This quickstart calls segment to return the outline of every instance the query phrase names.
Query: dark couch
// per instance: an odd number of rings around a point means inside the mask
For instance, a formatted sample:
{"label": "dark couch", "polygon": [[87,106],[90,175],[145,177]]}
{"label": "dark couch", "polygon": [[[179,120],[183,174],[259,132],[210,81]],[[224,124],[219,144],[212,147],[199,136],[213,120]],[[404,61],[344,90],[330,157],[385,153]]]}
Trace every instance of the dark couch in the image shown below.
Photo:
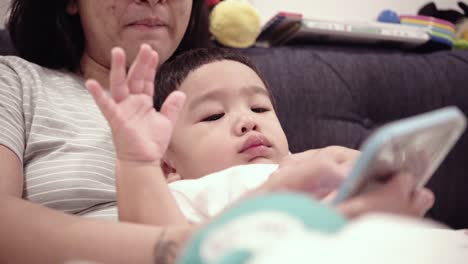
{"label": "dark couch", "polygon": [[[256,48],[243,52],[254,59],[271,86],[278,104],[279,116],[289,140],[291,151],[296,152],[331,145],[340,145],[358,149],[360,145],[373,129],[384,123],[450,105],[455,105],[468,115],[468,51],[442,51],[431,53],[413,53],[394,50],[331,46],[292,46],[266,49]],[[445,223],[454,228],[468,228],[468,134],[465,133],[431,180],[427,186],[435,192],[436,200],[434,208],[429,212],[428,216]]]}
{"label": "dark couch", "polygon": [[[290,142],[291,151],[296,152],[331,145],[341,145],[357,149],[373,129],[383,123],[449,105],[456,105],[468,114],[468,52],[452,51],[422,54],[406,53],[394,50],[359,48],[306,46],[263,49],[250,49],[243,52],[254,59],[272,87],[279,109],[279,115]],[[437,201],[428,216],[447,224],[454,228],[468,228],[468,135],[465,134],[432,179],[428,185],[436,194]],[[12,52],[7,43],[0,43],[0,54],[8,54]],[[0,36],[0,42],[7,40],[3,32]]]}

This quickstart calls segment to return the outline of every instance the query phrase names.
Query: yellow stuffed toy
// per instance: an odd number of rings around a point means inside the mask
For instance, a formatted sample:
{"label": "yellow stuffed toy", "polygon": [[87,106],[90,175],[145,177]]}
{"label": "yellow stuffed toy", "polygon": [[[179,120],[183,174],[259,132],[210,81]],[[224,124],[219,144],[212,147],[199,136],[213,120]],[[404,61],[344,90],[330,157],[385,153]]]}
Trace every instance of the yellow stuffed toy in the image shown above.
{"label": "yellow stuffed toy", "polygon": [[261,31],[261,22],[260,17],[256,9],[246,0],[224,0],[216,5],[212,10],[210,16],[210,31],[217,41],[223,45],[235,48],[246,48],[253,45]]}

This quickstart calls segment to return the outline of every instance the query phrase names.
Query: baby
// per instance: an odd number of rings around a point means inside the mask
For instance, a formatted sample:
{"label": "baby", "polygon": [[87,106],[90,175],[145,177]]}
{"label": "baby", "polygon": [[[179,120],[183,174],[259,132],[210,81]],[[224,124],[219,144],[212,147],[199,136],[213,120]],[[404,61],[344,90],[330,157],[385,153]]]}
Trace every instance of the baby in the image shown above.
{"label": "baby", "polygon": [[[252,62],[244,56],[222,49],[197,49],[184,54],[165,64],[159,69],[156,83],[132,83],[132,74],[142,70],[134,66],[129,71],[129,89],[112,90],[125,80],[118,80],[115,69],[126,62],[124,53],[118,49],[114,50],[114,75],[110,76],[112,98],[109,98],[91,83],[87,85],[111,127],[117,156],[116,178],[119,218],[123,220],[161,224],[183,222],[187,217],[190,222],[200,222],[218,213],[225,207],[246,192],[261,185],[275,169],[280,161],[289,154],[287,139],[275,112],[272,96],[267,85]],[[155,52],[143,47],[135,65],[153,66],[157,65]],[[170,192],[168,194],[165,179],[169,182]],[[183,217],[179,213],[173,207],[182,209]],[[255,166],[238,166],[236,165],[263,164]],[[144,73],[150,77],[155,71]],[[172,196],[177,201],[175,207]],[[168,212],[164,217],[160,212]],[[157,112],[153,107],[152,96]]]}
{"label": "baby", "polygon": [[162,66],[158,73],[156,84],[155,107],[160,111],[164,101],[174,90],[183,91],[187,98],[185,105],[179,114],[169,146],[162,160],[164,171],[170,178],[193,179],[237,165],[252,164],[276,164],[288,154],[288,143],[275,111],[272,96],[266,83],[252,62],[244,56],[221,49],[202,49],[187,53]]}
{"label": "baby", "polygon": [[[172,225],[201,222],[216,215],[247,192],[260,186],[277,169],[277,165],[289,154],[287,140],[275,112],[272,96],[267,85],[254,65],[244,56],[221,49],[201,49],[186,53],[165,64],[159,69],[155,92],[154,80],[158,59],[157,53],[144,44],[126,75],[125,53],[119,48],[113,49],[110,79],[111,98],[107,95],[97,82],[90,80],[86,84],[110,126],[116,151],[116,177],[118,212],[120,220],[157,225]],[[341,210],[347,215],[353,216],[362,211],[379,209],[388,197],[372,193],[361,198],[369,200],[368,204],[359,199],[342,206]],[[387,186],[389,194],[402,194],[402,209],[426,209],[414,202],[405,188],[400,188],[403,178],[399,177]],[[301,175],[314,173],[293,159],[288,174],[289,184],[297,184],[311,194],[309,179],[300,184]],[[331,173],[318,173],[321,177],[327,178]],[[329,184],[328,189],[335,189],[338,184],[335,179],[334,187]],[[277,189],[286,188],[281,183]],[[270,182],[278,182],[276,177]],[[302,162],[313,162],[307,159]]]}

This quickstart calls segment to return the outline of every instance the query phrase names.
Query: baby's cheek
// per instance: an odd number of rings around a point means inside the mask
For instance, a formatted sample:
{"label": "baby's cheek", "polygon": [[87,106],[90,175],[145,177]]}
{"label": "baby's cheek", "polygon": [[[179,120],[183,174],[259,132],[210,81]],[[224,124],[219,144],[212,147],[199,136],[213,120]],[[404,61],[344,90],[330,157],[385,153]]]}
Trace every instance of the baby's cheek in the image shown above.
{"label": "baby's cheek", "polygon": [[203,155],[206,166],[212,172],[222,170],[232,166],[236,165],[235,154],[233,149],[229,147],[228,143],[217,142],[219,143],[211,145]]}

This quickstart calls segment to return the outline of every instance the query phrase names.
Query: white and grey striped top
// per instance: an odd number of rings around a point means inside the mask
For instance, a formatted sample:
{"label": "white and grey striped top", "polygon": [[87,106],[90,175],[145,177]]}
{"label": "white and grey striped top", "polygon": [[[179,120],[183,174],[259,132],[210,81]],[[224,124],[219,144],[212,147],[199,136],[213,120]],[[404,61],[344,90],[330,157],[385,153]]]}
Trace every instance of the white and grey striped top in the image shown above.
{"label": "white and grey striped top", "polygon": [[[23,198],[42,205],[68,213],[115,219],[115,187],[114,168],[115,154],[110,131],[106,121],[95,104],[93,98],[85,88],[83,79],[68,72],[50,70],[31,63],[17,57],[0,57],[0,143],[13,151],[24,164],[24,187]],[[0,177],[10,177],[1,174]]]}

